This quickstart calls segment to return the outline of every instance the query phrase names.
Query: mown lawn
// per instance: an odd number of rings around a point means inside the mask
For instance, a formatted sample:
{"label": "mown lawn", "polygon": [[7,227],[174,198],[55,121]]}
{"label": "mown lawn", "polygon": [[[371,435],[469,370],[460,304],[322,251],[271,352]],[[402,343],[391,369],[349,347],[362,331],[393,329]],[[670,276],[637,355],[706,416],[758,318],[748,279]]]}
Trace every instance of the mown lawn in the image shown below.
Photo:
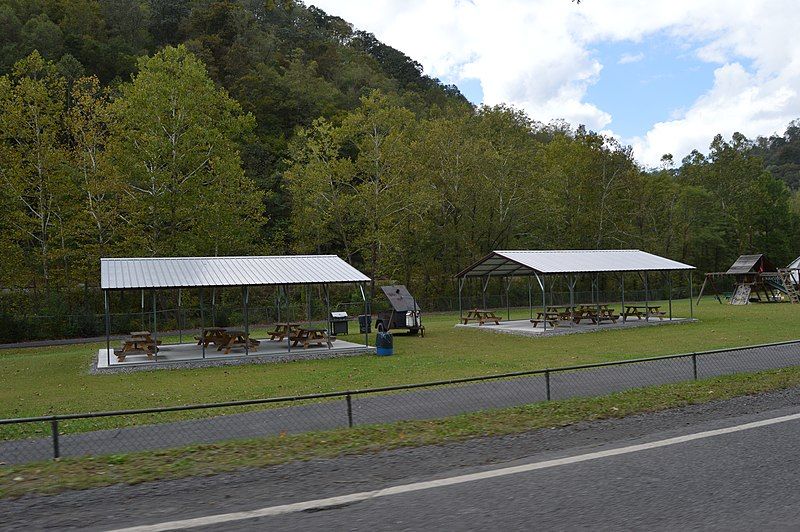
{"label": "mown lawn", "polygon": [[[541,338],[529,338],[453,328],[456,314],[427,315],[426,320],[426,338],[395,336],[395,357],[364,356],[312,361],[181,370],[164,370],[111,375],[89,375],[89,367],[101,344],[87,344],[59,347],[0,350],[0,417],[12,417],[183,404],[311,393],[435,380],[504,372],[755,344],[797,338],[800,321],[800,305],[778,304],[737,307],[719,304],[707,297],[694,314],[701,321],[694,323]],[[675,316],[688,316],[688,299],[674,304]],[[525,318],[528,310],[512,311],[512,317]]]}

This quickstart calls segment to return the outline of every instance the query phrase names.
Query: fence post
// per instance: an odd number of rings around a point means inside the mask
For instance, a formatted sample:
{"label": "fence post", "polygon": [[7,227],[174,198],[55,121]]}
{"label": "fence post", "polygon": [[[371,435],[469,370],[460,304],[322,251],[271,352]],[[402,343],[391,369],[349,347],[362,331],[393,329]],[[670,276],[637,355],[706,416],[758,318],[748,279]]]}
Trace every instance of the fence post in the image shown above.
{"label": "fence post", "polygon": [[55,416],[51,420],[52,441],[53,447],[53,458],[57,460],[60,456],[59,438],[58,427],[58,420]]}
{"label": "fence post", "polygon": [[347,413],[348,421],[348,427],[351,428],[353,427],[353,418],[352,405],[351,394],[347,393],[346,396]]}
{"label": "fence post", "polygon": [[698,380],[697,363],[697,357],[696,353],[692,353],[693,376],[694,381]]}
{"label": "fence post", "polygon": [[545,374],[546,394],[546,400],[549,401],[551,400],[551,395],[550,376],[550,372],[549,370],[545,370]]}

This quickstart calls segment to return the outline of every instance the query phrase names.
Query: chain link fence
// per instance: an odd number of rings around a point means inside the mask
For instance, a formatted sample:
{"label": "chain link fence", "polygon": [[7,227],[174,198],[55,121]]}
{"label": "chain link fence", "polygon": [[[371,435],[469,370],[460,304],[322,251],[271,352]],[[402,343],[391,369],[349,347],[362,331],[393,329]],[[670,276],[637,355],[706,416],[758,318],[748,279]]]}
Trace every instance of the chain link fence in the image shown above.
{"label": "chain link fence", "polygon": [[521,372],[429,383],[257,400],[123,411],[0,420],[0,463],[8,465],[44,460],[55,457],[98,456],[281,435],[400,421],[433,419],[461,414],[568,398],[600,396],[636,388],[795,366],[800,365],[800,344],[799,340],[757,346]]}

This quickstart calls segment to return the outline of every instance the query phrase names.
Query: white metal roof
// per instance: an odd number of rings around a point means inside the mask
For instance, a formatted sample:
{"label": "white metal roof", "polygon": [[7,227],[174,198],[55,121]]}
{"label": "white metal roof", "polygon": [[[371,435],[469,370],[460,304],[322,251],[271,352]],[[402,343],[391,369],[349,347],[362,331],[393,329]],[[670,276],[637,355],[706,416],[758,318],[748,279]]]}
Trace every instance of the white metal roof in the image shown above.
{"label": "white metal roof", "polygon": [[512,251],[494,251],[457,275],[459,277],[482,277],[488,275],[501,277],[540,274],[589,273],[646,271],[691,270],[695,267],[638,250],[514,250]]}
{"label": "white metal roof", "polygon": [[369,282],[369,278],[336,255],[323,255],[299,256],[201,257],[149,258],[101,258],[101,289],[202,287],[317,284],[357,282]]}

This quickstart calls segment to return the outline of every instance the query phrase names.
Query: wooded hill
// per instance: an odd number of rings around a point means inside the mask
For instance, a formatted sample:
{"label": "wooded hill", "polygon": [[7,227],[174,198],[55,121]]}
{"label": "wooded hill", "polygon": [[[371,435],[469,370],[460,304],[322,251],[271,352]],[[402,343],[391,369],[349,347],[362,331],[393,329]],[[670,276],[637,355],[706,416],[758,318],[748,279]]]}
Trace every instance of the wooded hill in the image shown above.
{"label": "wooded hill", "polygon": [[418,297],[430,300],[453,293],[452,274],[492,248],[639,248],[712,270],[724,269],[742,252],[765,252],[781,265],[800,254],[800,226],[791,191],[770,170],[789,180],[785,143],[776,139],[714,138],[706,155],[695,151],[679,163],[666,156],[660,169],[641,169],[629,148],[597,133],[559,123],[543,124],[513,108],[471,106],[456,89],[423,75],[420,64],[340,19],[294,1],[218,0],[0,0],[0,69],[0,210],[0,244],[5,256],[0,266],[0,286],[27,289],[24,296],[1,302],[6,317],[22,312],[73,313],[72,290],[98,286],[99,256],[266,254],[304,252],[337,253],[376,279],[392,279],[412,284]]}

